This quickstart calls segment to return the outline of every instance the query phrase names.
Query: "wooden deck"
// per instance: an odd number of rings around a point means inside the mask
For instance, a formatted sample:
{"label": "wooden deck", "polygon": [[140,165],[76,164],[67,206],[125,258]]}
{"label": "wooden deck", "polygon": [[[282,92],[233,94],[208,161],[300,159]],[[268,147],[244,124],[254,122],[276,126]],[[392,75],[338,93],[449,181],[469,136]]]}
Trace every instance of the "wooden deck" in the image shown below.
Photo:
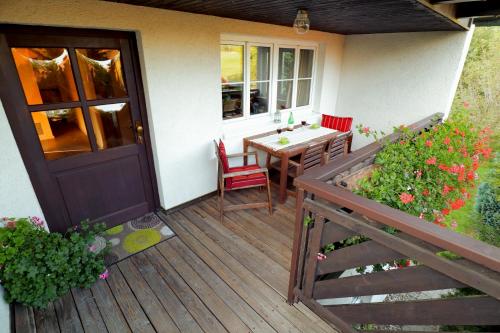
{"label": "wooden deck", "polygon": [[[265,209],[228,212],[222,226],[218,220],[217,197],[212,197],[168,215],[160,214],[177,235],[110,267],[110,278],[106,281],[100,281],[88,290],[76,290],[50,305],[46,310],[38,311],[19,306],[14,306],[13,329],[18,332],[208,332],[336,332],[333,328],[319,318],[301,303],[291,306],[286,303],[294,219],[294,201],[292,197],[283,205],[276,205],[274,216],[269,216]],[[265,192],[246,191],[228,194],[228,200],[236,203],[254,200]]]}

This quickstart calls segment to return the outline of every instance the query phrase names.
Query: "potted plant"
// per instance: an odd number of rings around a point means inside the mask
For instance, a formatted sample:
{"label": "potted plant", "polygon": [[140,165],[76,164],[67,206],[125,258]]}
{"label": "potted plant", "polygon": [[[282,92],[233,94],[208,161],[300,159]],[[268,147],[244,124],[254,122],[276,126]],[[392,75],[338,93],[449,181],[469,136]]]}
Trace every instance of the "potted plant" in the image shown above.
{"label": "potted plant", "polygon": [[48,304],[69,292],[73,288],[78,287],[89,288],[99,277],[106,278],[107,272],[104,262],[104,256],[107,249],[107,244],[99,250],[95,240],[104,230],[104,224],[96,224],[89,226],[88,222],[83,222],[80,228],[73,228],[65,234],[55,233],[49,233],[44,227],[44,223],[41,219],[34,217],[32,218],[1,218],[0,223],[0,282],[4,289],[5,299],[8,303],[16,302],[37,308],[45,308]]}

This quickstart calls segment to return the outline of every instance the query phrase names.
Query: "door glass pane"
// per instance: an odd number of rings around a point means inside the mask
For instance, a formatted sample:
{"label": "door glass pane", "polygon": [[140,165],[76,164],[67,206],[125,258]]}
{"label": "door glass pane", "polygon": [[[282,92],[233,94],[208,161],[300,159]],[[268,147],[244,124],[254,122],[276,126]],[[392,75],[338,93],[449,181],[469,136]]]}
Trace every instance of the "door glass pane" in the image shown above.
{"label": "door glass pane", "polygon": [[252,46],[250,49],[250,81],[264,81],[269,80],[270,66],[270,47]]}
{"label": "door glass pane", "polygon": [[85,92],[86,98],[90,100],[110,98],[118,98],[127,96],[124,80],[120,55],[120,51],[112,49],[76,49],[79,68],[81,75]]}
{"label": "door glass pane", "polygon": [[269,90],[269,81],[265,82],[252,82],[250,85],[250,113],[251,115],[264,113],[268,113]]}
{"label": "door glass pane", "polygon": [[311,78],[312,76],[312,72],[314,56],[314,52],[313,50],[305,49],[301,49],[300,51],[299,72],[299,78]]}
{"label": "door glass pane", "polygon": [[114,147],[126,145],[135,143],[135,139],[133,129],[133,125],[128,103],[117,103],[115,104],[109,104],[90,107],[90,115],[98,149],[101,150]]}
{"label": "door glass pane", "polygon": [[242,82],[243,80],[244,49],[243,45],[227,45],[225,44],[220,46],[221,50],[221,83]]}
{"label": "door glass pane", "polygon": [[278,79],[293,79],[294,69],[295,53],[295,49],[291,48],[280,48],[279,51],[278,75]]}
{"label": "door glass pane", "polygon": [[301,79],[298,81],[297,92],[297,101],[296,105],[297,107],[309,105],[310,96],[311,84],[311,79]]}
{"label": "door glass pane", "polygon": [[230,84],[222,86],[222,97],[223,115],[223,119],[229,119],[241,117],[243,116],[242,104],[243,96],[243,84]]}
{"label": "door glass pane", "polygon": [[293,85],[293,81],[291,80],[287,80],[289,81],[279,81],[278,84],[277,91],[277,102],[276,106],[277,110],[281,110],[291,108],[292,96]]}
{"label": "door glass pane", "polygon": [[69,55],[67,49],[63,48],[11,48],[12,53],[27,102],[30,105],[77,101],[78,96],[71,67]]}
{"label": "door glass pane", "polygon": [[37,132],[46,160],[53,160],[85,152],[90,152],[91,150],[82,111],[80,108],[73,108],[69,109],[63,109],[35,112],[31,113],[33,122]]}

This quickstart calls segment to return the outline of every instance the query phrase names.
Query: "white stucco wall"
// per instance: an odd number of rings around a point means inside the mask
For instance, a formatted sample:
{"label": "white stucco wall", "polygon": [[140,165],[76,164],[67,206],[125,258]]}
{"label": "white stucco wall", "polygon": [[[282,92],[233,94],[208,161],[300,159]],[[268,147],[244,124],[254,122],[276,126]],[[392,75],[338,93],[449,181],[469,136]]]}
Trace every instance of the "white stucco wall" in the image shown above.
{"label": "white stucco wall", "polygon": [[[378,130],[392,131],[393,126],[412,123],[436,112],[449,112],[474,29],[467,32],[436,32],[379,34],[346,36],[345,41],[339,93],[336,108],[336,115],[350,115],[354,117],[353,126],[360,123]],[[355,133],[352,148],[356,149],[368,143],[369,139]]]}
{"label": "white stucco wall", "polygon": [[22,160],[4,111],[3,106],[0,101],[0,198],[0,217],[16,217],[37,216],[43,218],[43,214],[39,205],[25,167]]}
{"label": "white stucco wall", "polygon": [[[164,208],[169,208],[216,190],[216,166],[211,140],[220,137],[227,138],[229,152],[241,150],[241,138],[251,133],[274,128],[271,117],[266,117],[250,122],[238,122],[225,126],[221,120],[219,43],[221,34],[226,33],[259,36],[289,40],[307,40],[318,44],[318,72],[314,108],[316,112],[333,113],[336,102],[341,65],[343,36],[312,31],[305,35],[296,35],[292,28],[157,9],[90,0],[48,0],[40,1],[30,0],[0,1],[0,22],[9,23],[110,29],[135,31],[137,35],[150,125],[153,138],[153,148],[161,203]],[[27,215],[40,210],[17,152],[11,132],[5,118],[4,111],[0,109],[0,129],[7,129],[0,131],[0,156],[14,154],[17,158],[0,162],[2,167],[2,182],[7,174],[8,189],[22,187],[15,204],[23,209],[12,210],[12,214]],[[0,213],[4,213],[14,198],[0,201]],[[314,117],[311,113],[296,116],[297,121],[305,117]],[[0,198],[7,197],[2,188]],[[11,182],[20,182],[21,186],[16,185]]]}

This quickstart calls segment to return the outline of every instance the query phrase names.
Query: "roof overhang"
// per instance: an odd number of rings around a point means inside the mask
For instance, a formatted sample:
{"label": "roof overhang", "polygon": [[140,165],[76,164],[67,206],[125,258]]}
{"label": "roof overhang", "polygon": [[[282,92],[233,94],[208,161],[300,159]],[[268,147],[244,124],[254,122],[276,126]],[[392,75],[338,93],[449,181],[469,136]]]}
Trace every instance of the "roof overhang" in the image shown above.
{"label": "roof overhang", "polygon": [[468,29],[472,17],[496,15],[500,14],[500,1],[494,0],[106,0],[110,1],[207,15],[287,26],[292,26],[294,19],[299,8],[308,10],[311,23],[311,29],[342,34],[357,34],[403,32],[428,31],[462,31]]}

